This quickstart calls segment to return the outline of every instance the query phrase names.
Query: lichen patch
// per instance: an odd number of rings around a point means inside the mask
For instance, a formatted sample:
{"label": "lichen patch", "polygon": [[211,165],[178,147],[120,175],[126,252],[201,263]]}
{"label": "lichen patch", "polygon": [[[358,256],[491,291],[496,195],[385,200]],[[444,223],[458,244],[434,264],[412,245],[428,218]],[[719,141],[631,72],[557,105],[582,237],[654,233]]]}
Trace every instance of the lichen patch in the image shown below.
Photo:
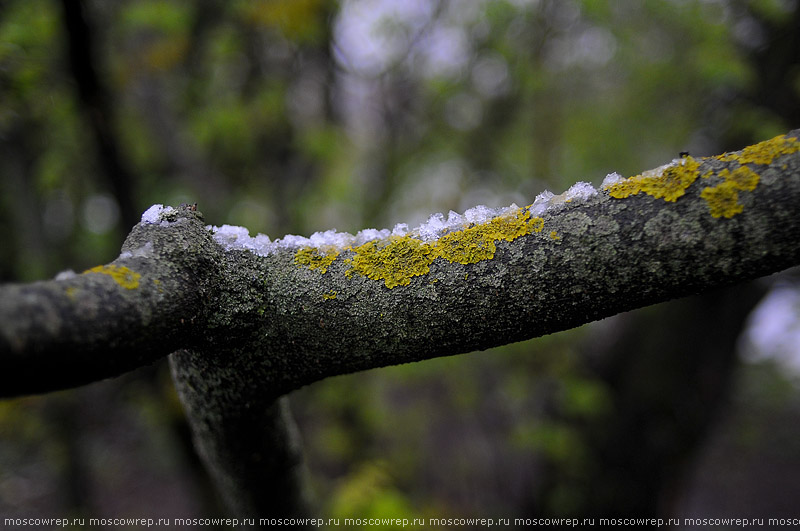
{"label": "lichen patch", "polygon": [[335,260],[339,254],[338,250],[334,248],[305,247],[298,250],[295,254],[294,260],[295,264],[307,267],[312,270],[319,270],[320,273],[326,273],[328,268]]}
{"label": "lichen patch", "polygon": [[625,198],[643,192],[658,199],[662,199],[672,203],[685,194],[686,190],[698,177],[699,162],[690,156],[688,156],[651,172],[647,172],[613,184],[607,188],[610,196],[616,198]]}
{"label": "lichen patch", "polygon": [[738,152],[726,153],[713,158],[726,162],[737,162],[742,165],[749,164],[767,165],[780,156],[793,153],[800,151],[800,141],[792,137],[788,137],[785,135],[780,135],[771,139],[745,148]]}
{"label": "lichen patch", "polygon": [[730,218],[742,212],[744,208],[739,201],[740,193],[754,191],[760,180],[759,167],[771,164],[777,157],[800,151],[800,140],[782,135],[745,148],[737,152],[723,154],[712,158],[723,162],[738,163],[738,167],[731,169],[726,168],[716,173],[711,170],[699,175],[699,167],[701,162],[689,156],[684,157],[664,166],[624,180],[616,179],[608,179],[604,187],[611,197],[621,199],[643,192],[658,199],[673,202],[685,194],[688,188],[700,177],[704,180],[710,180],[715,177],[722,180],[718,184],[705,186],[700,192],[700,197],[705,200],[712,216]]}
{"label": "lichen patch", "polygon": [[350,260],[351,268],[348,272],[351,276],[354,271],[373,280],[384,280],[386,287],[393,288],[399,285],[408,285],[412,277],[427,274],[435,257],[432,245],[410,236],[395,237],[389,237],[388,242],[378,241],[371,241],[352,250],[356,253]]}
{"label": "lichen patch", "polygon": [[[770,165],[777,157],[796,152],[800,150],[800,142],[793,138],[781,135],[772,139],[745,148],[738,152],[728,153],[715,157],[719,161],[740,163],[740,166],[732,171],[723,168],[716,176],[722,179],[722,183],[704,188],[701,192],[701,196],[707,203],[711,215],[716,218],[722,217],[730,218],[742,212],[744,208],[739,202],[739,193],[753,191],[757,186],[760,180],[758,166]],[[756,166],[755,170],[750,166]]]}
{"label": "lichen patch", "polygon": [[707,202],[711,215],[716,218],[722,217],[731,218],[735,215],[743,211],[743,206],[738,201],[738,189],[730,182],[724,182],[716,186],[704,188],[701,193],[701,197]]}
{"label": "lichen patch", "polygon": [[138,288],[141,275],[124,266],[119,266],[111,264],[113,265],[100,265],[84,271],[84,274],[91,273],[96,273],[108,275],[119,285],[124,288],[130,290]]}
{"label": "lichen patch", "polygon": [[[345,273],[348,278],[356,274],[375,280],[382,280],[387,288],[408,285],[412,278],[429,273],[431,264],[438,258],[465,265],[492,259],[496,253],[498,241],[512,241],[524,235],[543,231],[544,218],[532,217],[528,209],[518,208],[513,211],[495,217],[483,223],[467,224],[463,229],[451,231],[434,241],[426,241],[411,234],[400,236],[393,235],[383,239],[370,241],[361,245],[345,249],[353,253],[345,262],[351,267]],[[316,248],[309,247],[298,250],[295,255],[295,264],[318,270],[324,274],[340,252],[325,254]]]}

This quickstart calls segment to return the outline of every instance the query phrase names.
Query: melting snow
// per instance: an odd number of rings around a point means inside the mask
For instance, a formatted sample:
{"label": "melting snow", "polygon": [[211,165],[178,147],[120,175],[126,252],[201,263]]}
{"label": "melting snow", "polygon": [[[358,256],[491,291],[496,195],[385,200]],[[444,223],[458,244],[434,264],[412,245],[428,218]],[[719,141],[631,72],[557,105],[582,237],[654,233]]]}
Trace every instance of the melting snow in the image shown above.
{"label": "melting snow", "polygon": [[586,182],[578,182],[570,187],[569,189],[561,194],[556,195],[547,190],[544,191],[537,196],[530,208],[530,212],[532,216],[540,216],[553,207],[568,202],[580,202],[585,201],[598,194],[598,190],[590,183]]}
{"label": "melting snow", "polygon": [[[515,204],[506,207],[494,208],[481,205],[468,209],[463,215],[451,210],[446,217],[441,213],[432,214],[427,221],[418,227],[412,229],[405,223],[399,223],[392,229],[364,229],[354,235],[333,230],[315,233],[308,237],[293,235],[288,235],[273,241],[264,234],[250,235],[247,228],[232,225],[208,226],[214,240],[227,250],[248,250],[262,257],[286,249],[296,249],[306,247],[344,249],[351,247],[357,247],[371,241],[387,239],[392,236],[411,236],[426,242],[432,242],[451,232],[462,230],[470,226],[485,223],[496,217],[515,212],[520,208]],[[578,202],[585,201],[598,194],[598,190],[588,182],[578,182],[561,195],[556,195],[546,190],[537,196],[529,210],[532,216],[540,216],[552,207],[570,201]],[[163,225],[169,223],[161,219],[163,215],[171,213],[175,210],[157,203],[142,214],[142,223],[159,223]],[[608,175],[603,182],[603,188],[623,178],[614,172]]]}
{"label": "melting snow", "polygon": [[[447,233],[463,229],[473,224],[485,223],[495,217],[518,210],[518,206],[514,204],[507,207],[495,208],[479,206],[467,210],[463,215],[450,210],[446,218],[442,213],[433,214],[425,223],[411,230],[406,222],[395,225],[393,229],[366,229],[359,231],[356,235],[330,230],[315,233],[308,237],[293,235],[287,235],[280,239],[271,242],[268,236],[261,234],[251,237],[247,228],[229,225],[206,226],[212,232],[214,240],[228,250],[248,250],[263,256],[285,249],[294,249],[307,247],[344,249],[348,247],[356,247],[371,241],[387,239],[391,236],[413,236],[427,242],[434,241]],[[151,223],[158,220],[157,214],[148,214]],[[148,210],[155,212],[157,205]]]}
{"label": "melting snow", "polygon": [[569,188],[565,193],[565,201],[576,201],[574,200],[584,201],[597,194],[597,191],[592,184],[585,182],[578,182]]}
{"label": "melting snow", "polygon": [[549,208],[551,200],[556,196],[548,190],[546,190],[541,193],[537,195],[530,209],[531,215],[535,216],[539,216],[545,212]]}
{"label": "melting snow", "polygon": [[625,178],[621,175],[616,172],[612,172],[607,175],[604,179],[601,185],[601,188],[604,189],[608,188],[616,184],[625,180]]}
{"label": "melting snow", "polygon": [[59,281],[63,280],[67,280],[73,278],[77,276],[77,273],[73,270],[70,269],[59,272],[55,277],[55,280]]}

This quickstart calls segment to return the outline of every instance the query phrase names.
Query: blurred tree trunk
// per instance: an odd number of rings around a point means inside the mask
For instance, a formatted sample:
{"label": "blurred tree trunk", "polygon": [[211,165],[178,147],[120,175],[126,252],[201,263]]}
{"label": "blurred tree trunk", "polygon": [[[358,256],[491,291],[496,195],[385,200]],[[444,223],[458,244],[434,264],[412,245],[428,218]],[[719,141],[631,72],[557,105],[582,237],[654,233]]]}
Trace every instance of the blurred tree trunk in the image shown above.
{"label": "blurred tree trunk", "polygon": [[115,129],[115,117],[113,99],[108,87],[101,81],[98,53],[95,43],[96,36],[93,28],[89,22],[84,0],[62,0],[64,26],[66,33],[69,56],[69,67],[78,89],[78,95],[97,146],[99,162],[106,180],[119,206],[121,218],[120,234],[123,236],[138,220],[138,211],[135,203],[135,184],[134,173],[124,158],[124,152]]}
{"label": "blurred tree trunk", "polygon": [[535,515],[560,516],[567,514],[582,514],[600,517],[639,517],[646,515],[667,518],[677,516],[673,513],[689,464],[724,408],[729,393],[732,373],[737,364],[737,342],[747,317],[766,291],[764,284],[752,283],[694,296],[615,316],[602,322],[603,329],[592,335],[583,348],[590,371],[608,387],[612,407],[594,417],[577,421],[562,412],[555,417],[576,429],[587,453],[581,457],[585,464],[577,474],[556,465],[550,465],[528,512]]}

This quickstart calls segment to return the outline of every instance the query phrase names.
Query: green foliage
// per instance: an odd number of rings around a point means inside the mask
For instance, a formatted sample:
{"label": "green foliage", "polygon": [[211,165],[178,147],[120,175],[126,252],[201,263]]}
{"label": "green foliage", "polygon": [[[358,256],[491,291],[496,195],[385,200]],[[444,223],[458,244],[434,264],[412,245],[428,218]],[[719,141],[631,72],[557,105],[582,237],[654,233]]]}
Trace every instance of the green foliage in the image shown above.
{"label": "green foliage", "polygon": [[325,19],[327,8],[325,0],[259,0],[254,2],[250,1],[240,1],[236,3],[236,8],[242,18],[250,24],[278,31],[283,37],[292,42],[302,43],[319,41],[326,34]]}
{"label": "green foliage", "polygon": [[[331,500],[328,507],[328,513],[334,518],[339,518],[343,521],[347,518],[353,518],[374,519],[400,519],[407,518],[411,520],[419,515],[412,508],[403,494],[392,486],[392,481],[384,466],[379,462],[372,462],[358,466],[354,472],[343,480],[335,495]],[[402,525],[391,525],[389,526],[374,526],[381,529],[401,529]],[[344,529],[362,529],[362,525],[350,526],[344,525]]]}

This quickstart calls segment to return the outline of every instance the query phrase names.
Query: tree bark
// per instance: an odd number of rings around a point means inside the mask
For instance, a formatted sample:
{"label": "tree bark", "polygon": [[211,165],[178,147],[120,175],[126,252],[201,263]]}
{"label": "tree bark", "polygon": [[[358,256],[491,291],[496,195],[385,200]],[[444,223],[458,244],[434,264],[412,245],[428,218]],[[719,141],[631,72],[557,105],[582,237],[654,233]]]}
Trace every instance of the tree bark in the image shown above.
{"label": "tree bark", "polygon": [[137,224],[122,247],[122,254],[113,263],[78,274],[66,272],[59,275],[59,279],[25,284],[0,285],[0,395],[8,397],[74,387],[105,378],[117,376],[127,371],[150,363],[192,343],[197,333],[204,307],[213,296],[214,279],[221,280],[217,271],[220,250],[209,238],[199,213],[183,210],[168,227],[150,224]]}

